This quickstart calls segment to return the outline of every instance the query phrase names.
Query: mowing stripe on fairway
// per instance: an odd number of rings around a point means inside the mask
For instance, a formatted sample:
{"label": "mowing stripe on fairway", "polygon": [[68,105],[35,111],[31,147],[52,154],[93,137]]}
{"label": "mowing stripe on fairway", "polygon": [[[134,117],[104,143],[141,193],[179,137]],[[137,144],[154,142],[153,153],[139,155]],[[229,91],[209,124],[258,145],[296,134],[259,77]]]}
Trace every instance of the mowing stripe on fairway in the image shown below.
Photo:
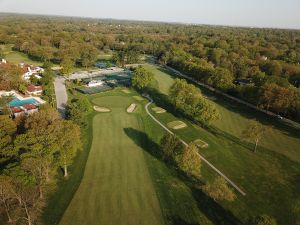
{"label": "mowing stripe on fairway", "polygon": [[113,111],[109,114],[97,114],[93,120],[93,141],[83,178],[81,183],[62,219],[59,225],[116,225],[120,224],[125,225],[157,225],[164,224],[160,206],[148,169],[144,156],[144,150],[137,145],[134,140],[141,137],[131,137],[126,133],[126,129],[130,129],[140,130],[140,125],[136,115],[127,114],[124,109],[124,105],[128,105],[130,98],[118,96],[97,99],[98,104],[109,106]]}

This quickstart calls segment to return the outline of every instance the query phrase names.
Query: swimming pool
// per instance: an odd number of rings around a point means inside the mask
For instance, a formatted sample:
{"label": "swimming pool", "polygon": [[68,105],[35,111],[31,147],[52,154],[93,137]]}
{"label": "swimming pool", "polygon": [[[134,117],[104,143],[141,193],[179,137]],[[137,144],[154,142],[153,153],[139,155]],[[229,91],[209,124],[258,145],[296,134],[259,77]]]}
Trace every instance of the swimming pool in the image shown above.
{"label": "swimming pool", "polygon": [[24,100],[20,100],[17,98],[15,98],[9,103],[10,107],[16,107],[21,106],[26,104],[30,104],[39,105],[39,102],[33,98],[31,98]]}

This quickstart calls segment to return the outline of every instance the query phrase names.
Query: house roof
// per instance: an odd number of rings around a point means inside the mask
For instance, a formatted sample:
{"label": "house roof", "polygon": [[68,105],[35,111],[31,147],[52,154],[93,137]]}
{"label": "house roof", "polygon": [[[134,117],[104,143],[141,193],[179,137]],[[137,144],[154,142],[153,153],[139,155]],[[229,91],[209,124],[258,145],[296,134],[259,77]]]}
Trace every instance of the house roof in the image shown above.
{"label": "house roof", "polygon": [[27,87],[28,92],[33,92],[42,91],[43,90],[42,86],[39,86],[31,85]]}
{"label": "house roof", "polygon": [[25,112],[19,107],[11,107],[11,111],[14,113],[18,113]]}
{"label": "house roof", "polygon": [[37,106],[36,106],[32,104],[26,104],[21,107],[25,108],[27,110],[32,110],[37,109]]}

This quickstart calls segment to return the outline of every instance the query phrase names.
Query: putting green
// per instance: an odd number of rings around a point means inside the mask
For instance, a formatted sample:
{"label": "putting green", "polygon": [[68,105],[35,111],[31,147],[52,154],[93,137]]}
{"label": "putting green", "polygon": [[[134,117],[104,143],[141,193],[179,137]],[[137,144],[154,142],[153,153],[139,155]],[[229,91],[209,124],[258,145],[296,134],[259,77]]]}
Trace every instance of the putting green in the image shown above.
{"label": "putting green", "polygon": [[82,181],[59,225],[82,225],[87,224],[91,225],[95,224],[112,225],[122,224],[126,225],[156,225],[163,224],[163,219],[159,202],[148,169],[144,156],[143,150],[127,135],[125,130],[131,128],[140,130],[140,123],[137,117],[127,114],[124,109],[131,103],[129,98],[118,96],[96,98],[93,103],[99,105],[104,105],[112,109],[111,114],[97,114],[93,120],[93,140],[89,156]]}
{"label": "putting green", "polygon": [[170,122],[166,125],[170,128],[176,130],[182,129],[188,126],[183,122],[181,121],[172,121],[174,122]]}

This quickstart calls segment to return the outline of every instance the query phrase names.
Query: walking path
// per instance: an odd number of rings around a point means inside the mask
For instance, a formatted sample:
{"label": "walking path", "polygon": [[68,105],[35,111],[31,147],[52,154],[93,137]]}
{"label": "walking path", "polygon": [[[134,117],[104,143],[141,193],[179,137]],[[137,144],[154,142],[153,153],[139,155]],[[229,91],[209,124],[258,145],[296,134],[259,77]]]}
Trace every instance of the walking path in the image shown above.
{"label": "walking path", "polygon": [[[232,181],[224,174],[213,165],[211,163],[198,153],[197,153],[201,159],[203,161],[216,172],[221,176],[233,187],[241,194],[244,196],[247,194],[243,191]],[[145,107],[145,109],[148,115],[157,123],[164,129],[169,133],[173,135],[176,135],[164,125],[152,115],[149,111],[148,107],[153,103],[153,99],[148,95],[143,95],[150,101]],[[180,140],[185,146],[189,146],[188,145],[184,140],[180,139]]]}
{"label": "walking path", "polygon": [[55,92],[56,96],[57,108],[63,119],[66,115],[66,109],[68,98],[67,91],[65,85],[65,78],[63,77],[56,77],[54,82]]}

